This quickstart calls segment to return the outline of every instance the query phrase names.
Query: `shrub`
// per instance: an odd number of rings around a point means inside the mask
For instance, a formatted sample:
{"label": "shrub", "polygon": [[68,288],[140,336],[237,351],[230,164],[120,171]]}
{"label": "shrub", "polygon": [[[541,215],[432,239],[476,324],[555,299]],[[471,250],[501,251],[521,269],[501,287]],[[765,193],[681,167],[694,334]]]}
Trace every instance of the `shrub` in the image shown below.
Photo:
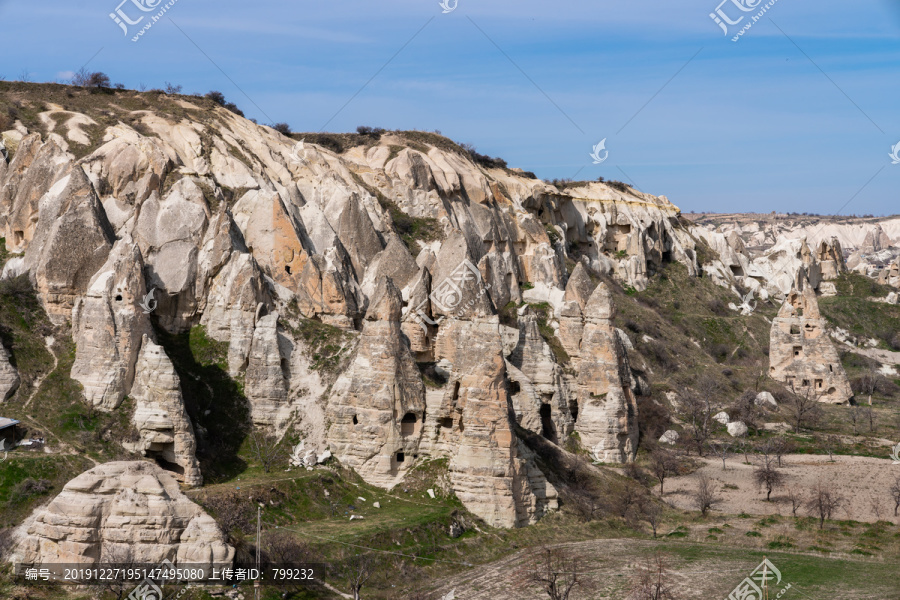
{"label": "shrub", "polygon": [[283,122],[279,122],[269,126],[276,131],[284,135],[289,136],[291,133],[291,128],[289,124]]}
{"label": "shrub", "polygon": [[166,81],[165,86],[165,94],[181,94],[182,90],[183,89],[181,85],[174,85]]}
{"label": "shrub", "polygon": [[34,496],[42,495],[49,491],[52,487],[52,483],[48,480],[44,479],[36,480],[29,477],[16,484],[11,491],[9,496],[8,503],[12,505],[21,503]]}
{"label": "shrub", "polygon": [[204,97],[211,100],[215,103],[219,105],[224,107],[226,103],[225,95],[218,91],[209,91]]}
{"label": "shrub", "polygon": [[472,161],[478,165],[487,168],[507,168],[507,162],[501,158],[490,157],[490,156],[479,153],[473,145],[464,143],[460,145],[468,154]]}
{"label": "shrub", "polygon": [[380,138],[386,131],[385,129],[381,128],[365,126],[360,126],[356,128],[359,135]]}

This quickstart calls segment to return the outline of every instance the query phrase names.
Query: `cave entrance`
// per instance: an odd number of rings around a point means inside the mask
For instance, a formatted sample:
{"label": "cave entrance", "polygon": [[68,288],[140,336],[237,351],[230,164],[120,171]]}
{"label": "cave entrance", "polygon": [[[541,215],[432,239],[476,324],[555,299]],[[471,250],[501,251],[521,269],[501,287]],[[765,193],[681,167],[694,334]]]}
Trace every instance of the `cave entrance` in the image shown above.
{"label": "cave entrance", "polygon": [[417,418],[415,414],[410,412],[405,414],[401,421],[401,435],[406,436],[414,435],[416,431]]}
{"label": "cave entrance", "polygon": [[541,435],[546,439],[554,443],[558,442],[555,425],[552,419],[552,407],[548,404],[542,404],[540,408],[540,413],[542,430]]}

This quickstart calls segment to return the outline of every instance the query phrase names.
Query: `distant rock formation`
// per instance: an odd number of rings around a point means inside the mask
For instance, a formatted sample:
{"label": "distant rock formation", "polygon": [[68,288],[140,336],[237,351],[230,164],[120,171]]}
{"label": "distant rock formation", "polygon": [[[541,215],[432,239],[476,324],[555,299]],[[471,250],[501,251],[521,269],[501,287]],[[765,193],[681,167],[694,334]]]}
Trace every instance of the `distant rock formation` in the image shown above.
{"label": "distant rock formation", "polygon": [[231,565],[235,550],[225,542],[225,537],[214,520],[182,493],[172,474],[149,462],[134,461],[105,463],[81,474],[66,484],[61,492],[46,506],[35,511],[11,557],[13,562],[46,566],[63,563],[89,565],[113,563],[157,565],[164,560],[185,564],[220,568]]}
{"label": "distant rock formation", "polygon": [[799,395],[808,395],[824,402],[843,404],[849,401],[853,395],[848,379],[838,355],[827,333],[827,323],[820,313],[815,292],[809,285],[802,286],[789,294],[773,323],[770,336],[770,377],[782,383]]}

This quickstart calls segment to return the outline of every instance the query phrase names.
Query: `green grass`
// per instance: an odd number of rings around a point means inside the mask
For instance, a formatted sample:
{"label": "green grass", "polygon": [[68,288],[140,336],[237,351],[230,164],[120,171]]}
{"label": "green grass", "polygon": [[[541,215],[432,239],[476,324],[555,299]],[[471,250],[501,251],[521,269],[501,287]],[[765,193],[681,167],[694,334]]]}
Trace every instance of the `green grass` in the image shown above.
{"label": "green grass", "polygon": [[892,288],[881,285],[859,274],[853,273],[844,275],[835,282],[838,292],[837,296],[819,298],[820,311],[832,325],[844,329],[857,336],[878,340],[880,349],[896,350],[891,344],[900,331],[900,306],[871,302],[868,297],[884,297]]}
{"label": "green grass", "polygon": [[290,330],[294,335],[305,343],[304,351],[311,362],[311,370],[334,375],[349,355],[351,349],[353,337],[339,328],[326,324],[314,319],[308,319],[300,316],[294,301],[288,308],[289,318],[280,320],[281,326]]}

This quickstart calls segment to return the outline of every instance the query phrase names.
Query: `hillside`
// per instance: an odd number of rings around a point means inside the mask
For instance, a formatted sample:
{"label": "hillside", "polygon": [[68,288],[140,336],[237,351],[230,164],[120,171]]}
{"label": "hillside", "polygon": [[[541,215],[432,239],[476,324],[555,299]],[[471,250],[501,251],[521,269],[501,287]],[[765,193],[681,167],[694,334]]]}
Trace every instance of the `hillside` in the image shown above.
{"label": "hillside", "polygon": [[[483,575],[487,591],[496,587],[496,561],[520,561],[520,551],[544,544],[626,547],[622,568],[633,569],[662,532],[666,551],[706,566],[740,563],[734,547],[763,549],[734,514],[706,514],[661,493],[651,473],[661,454],[671,457],[685,499],[709,456],[752,464],[782,442],[783,454],[886,458],[900,419],[898,282],[880,272],[849,268],[851,255],[900,254],[891,219],[767,221],[755,215],[705,215],[689,221],[665,196],[646,195],[618,182],[546,182],[432,132],[362,129],[357,134],[285,133],[252,122],[205,97],[0,81],[0,234],[4,235],[0,306],[0,388],[8,391],[0,416],[20,420],[19,441],[43,436],[44,446],[19,446],[0,465],[0,500],[4,505],[0,553],[49,563],[63,551],[89,562],[105,555],[126,535],[130,550],[151,562],[213,546],[218,557],[250,558],[255,551],[325,564],[324,585],[291,591],[295,598],[329,598],[345,587],[359,553],[371,562],[370,598],[427,597]],[[900,553],[885,491],[883,512],[846,515],[846,522],[872,521],[864,526],[838,524],[836,512],[815,536],[808,519],[784,516],[768,545],[804,573],[802,586],[830,568],[829,552],[890,561]],[[147,506],[147,522],[171,511],[190,511],[174,540],[148,524],[119,527],[114,516],[119,505]],[[796,414],[804,399],[825,400],[815,389],[821,369],[850,392]],[[82,529],[75,505],[90,513],[89,540],[70,550],[66,540]],[[774,362],[784,352],[800,358],[786,366]],[[258,503],[265,537],[255,540]],[[743,537],[714,534],[727,523]],[[169,489],[163,508],[148,500]],[[134,494],[119,480],[144,482]],[[115,498],[84,491],[95,485]],[[0,589],[22,591],[7,578]],[[837,238],[809,234],[822,227]],[[880,578],[878,567],[858,565]]]}

